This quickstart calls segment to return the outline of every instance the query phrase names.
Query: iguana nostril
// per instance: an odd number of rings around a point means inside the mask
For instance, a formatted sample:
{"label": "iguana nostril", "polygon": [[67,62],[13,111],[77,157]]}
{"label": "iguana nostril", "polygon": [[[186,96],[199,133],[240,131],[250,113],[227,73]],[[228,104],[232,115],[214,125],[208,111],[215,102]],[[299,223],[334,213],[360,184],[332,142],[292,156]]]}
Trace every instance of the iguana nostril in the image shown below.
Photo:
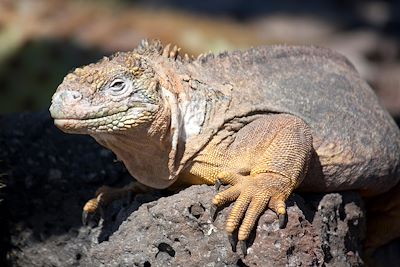
{"label": "iguana nostril", "polygon": [[81,99],[82,95],[77,91],[64,91],[61,95],[61,97],[62,101],[66,101],[66,103],[76,102],[77,101]]}
{"label": "iguana nostril", "polygon": [[80,93],[76,91],[72,91],[71,93],[73,98],[76,99],[80,99],[81,98],[81,94]]}

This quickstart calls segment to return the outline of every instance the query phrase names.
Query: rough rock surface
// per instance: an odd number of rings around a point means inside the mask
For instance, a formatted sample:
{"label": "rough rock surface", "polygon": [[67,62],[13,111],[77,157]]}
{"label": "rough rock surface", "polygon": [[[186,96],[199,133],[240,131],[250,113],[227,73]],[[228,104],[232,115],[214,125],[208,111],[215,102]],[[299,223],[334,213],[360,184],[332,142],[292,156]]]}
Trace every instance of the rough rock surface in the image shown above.
{"label": "rough rock surface", "polygon": [[193,186],[177,194],[145,204],[127,218],[109,240],[93,247],[89,252],[83,263],[89,266],[286,266],[320,266],[324,264],[328,266],[359,266],[363,264],[360,258],[360,239],[364,230],[364,222],[363,211],[360,206],[361,200],[356,193],[317,195],[307,197],[307,205],[302,197],[296,195],[291,198],[288,205],[288,222],[285,229],[280,229],[276,216],[272,211],[268,211],[260,218],[256,232],[249,243],[248,254],[245,258],[239,251],[235,254],[231,249],[224,228],[225,220],[228,214],[229,208],[225,208],[218,216],[215,222],[211,223],[209,211],[210,200],[215,193],[212,187],[203,186]]}
{"label": "rough rock surface", "polygon": [[[5,198],[2,207],[0,248],[6,252],[8,264],[14,266],[130,266],[137,264],[141,266],[299,266],[361,266],[361,241],[364,231],[364,214],[363,203],[358,194],[350,192],[326,194],[294,195],[288,203],[289,219],[285,229],[278,229],[277,217],[269,210],[260,219],[257,229],[250,240],[247,257],[232,252],[224,230],[224,222],[230,208],[222,210],[213,224],[210,219],[209,206],[215,189],[207,186],[193,186],[176,194],[160,191],[136,196],[115,203],[106,209],[106,216],[96,228],[82,227],[80,220],[81,207],[92,196],[97,188],[103,184],[118,186],[128,183],[131,179],[121,163],[115,161],[114,155],[101,147],[89,137],[63,134],[55,128],[47,112],[7,115],[0,118],[0,172],[7,185],[6,190],[0,192]],[[382,264],[378,266],[394,266],[389,264]]]}
{"label": "rough rock surface", "polygon": [[[55,128],[49,115],[46,111],[37,113],[27,113],[5,116],[0,118],[0,170],[7,185],[5,189],[5,204],[1,206],[3,210],[0,216],[1,229],[8,229],[8,233],[4,233],[5,237],[1,239],[2,252],[8,250],[7,257],[12,266],[65,266],[78,265],[81,258],[85,257],[85,252],[97,238],[91,234],[90,229],[82,228],[81,219],[81,210],[86,200],[94,195],[95,189],[103,184],[114,186],[123,185],[132,179],[125,170],[122,164],[116,161],[112,153],[104,149],[90,138],[83,136],[67,136]],[[3,223],[2,218],[8,219]]]}

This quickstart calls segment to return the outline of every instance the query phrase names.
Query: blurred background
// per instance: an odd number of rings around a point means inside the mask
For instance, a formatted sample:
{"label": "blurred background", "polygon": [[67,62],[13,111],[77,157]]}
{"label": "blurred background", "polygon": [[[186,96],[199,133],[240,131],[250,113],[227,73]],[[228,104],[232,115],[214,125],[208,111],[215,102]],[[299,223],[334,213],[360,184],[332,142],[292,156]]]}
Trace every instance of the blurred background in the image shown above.
{"label": "blurred background", "polygon": [[176,0],[126,0],[74,1],[52,0],[0,0],[0,114],[16,112],[46,109],[50,103],[51,96],[67,72],[80,65],[89,63],[117,51],[124,51],[133,49],[143,37],[158,38],[165,43],[179,44],[185,51],[195,55],[204,52],[220,52],[226,50],[239,49],[266,44],[284,43],[289,44],[314,44],[332,48],[347,56],[354,63],[361,74],[373,87],[393,116],[398,120],[400,113],[400,1],[338,0],[321,1],[317,0],[301,1],[291,0],[269,1],[257,0],[206,0],[198,1]]}
{"label": "blurred background", "polygon": [[[400,125],[400,1],[384,0],[286,0],[274,1],[252,0],[204,0],[200,1],[178,0],[85,0],[0,0],[0,115],[25,111],[45,110],[49,107],[52,95],[65,75],[75,67],[93,62],[117,51],[125,51],[134,49],[142,38],[154,38],[181,46],[185,52],[195,55],[210,51],[217,53],[227,50],[239,49],[268,44],[312,44],[332,48],[347,56],[377,93],[383,103]],[[41,130],[49,127],[40,115],[30,114],[27,120],[20,128],[30,130],[13,133],[11,140],[7,134],[10,127],[4,127],[4,137],[0,144],[0,266],[5,266],[6,252],[11,248],[15,259],[31,259],[29,255],[36,255],[38,250],[45,257],[43,247],[34,247],[36,240],[49,240],[49,247],[57,249],[48,237],[55,233],[57,242],[75,244],[69,241],[60,241],[65,233],[72,236],[80,226],[79,215],[81,207],[93,189],[112,177],[119,181],[124,168],[110,164],[112,156],[105,151],[99,153],[102,157],[86,158],[86,162],[95,162],[107,166],[106,171],[95,168],[99,165],[81,166],[82,157],[93,157],[93,154],[82,152],[80,158],[66,152],[66,159],[51,159],[52,155],[66,147],[72,147],[84,152],[96,147],[94,143],[85,143],[76,137],[65,138],[61,133]],[[9,181],[9,213],[4,212],[2,181],[11,165],[17,167]],[[95,174],[84,180],[79,180],[81,174]],[[35,234],[33,239],[26,230],[33,228]],[[3,125],[14,125],[16,131],[21,130],[12,123],[13,117],[7,117],[12,122]],[[29,254],[25,248],[26,244],[34,249]],[[63,206],[65,198],[75,201]],[[393,255],[398,255],[398,245],[393,248]],[[49,206],[43,195],[52,200]],[[49,144],[46,138],[53,138],[53,143]],[[73,215],[64,217],[65,210]],[[1,151],[2,146],[11,150]],[[126,178],[131,179],[125,171]],[[14,223],[21,221],[27,224]]]}

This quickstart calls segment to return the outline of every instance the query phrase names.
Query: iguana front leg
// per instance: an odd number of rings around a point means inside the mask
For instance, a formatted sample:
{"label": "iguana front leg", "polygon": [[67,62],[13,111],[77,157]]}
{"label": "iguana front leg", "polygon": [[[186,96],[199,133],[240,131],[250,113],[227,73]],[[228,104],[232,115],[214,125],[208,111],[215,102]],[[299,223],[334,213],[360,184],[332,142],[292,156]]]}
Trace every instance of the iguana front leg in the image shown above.
{"label": "iguana front leg", "polygon": [[286,207],[285,202],[294,189],[300,184],[306,173],[312,150],[312,138],[309,126],[302,120],[294,116],[285,114],[267,115],[248,124],[232,135],[231,141],[212,141],[198,157],[194,159],[194,164],[190,170],[191,174],[197,176],[210,183],[221,182],[232,186],[226,190],[217,194],[212,201],[215,206],[221,206],[229,202],[236,201],[226,223],[226,230],[230,236],[238,229],[238,239],[243,247],[260,214],[268,207],[279,215],[281,223],[286,213]]}

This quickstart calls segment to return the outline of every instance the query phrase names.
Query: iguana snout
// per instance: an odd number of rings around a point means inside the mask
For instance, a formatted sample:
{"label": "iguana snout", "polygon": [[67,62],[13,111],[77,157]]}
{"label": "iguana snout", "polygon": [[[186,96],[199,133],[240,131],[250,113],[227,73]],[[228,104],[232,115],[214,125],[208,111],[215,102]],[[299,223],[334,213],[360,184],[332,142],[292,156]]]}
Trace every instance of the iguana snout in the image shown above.
{"label": "iguana snout", "polygon": [[56,119],[61,118],[65,118],[69,116],[64,112],[67,110],[64,106],[72,106],[78,102],[82,97],[82,95],[79,91],[64,90],[53,95],[52,102],[52,103],[49,110],[51,114],[52,117]]}

